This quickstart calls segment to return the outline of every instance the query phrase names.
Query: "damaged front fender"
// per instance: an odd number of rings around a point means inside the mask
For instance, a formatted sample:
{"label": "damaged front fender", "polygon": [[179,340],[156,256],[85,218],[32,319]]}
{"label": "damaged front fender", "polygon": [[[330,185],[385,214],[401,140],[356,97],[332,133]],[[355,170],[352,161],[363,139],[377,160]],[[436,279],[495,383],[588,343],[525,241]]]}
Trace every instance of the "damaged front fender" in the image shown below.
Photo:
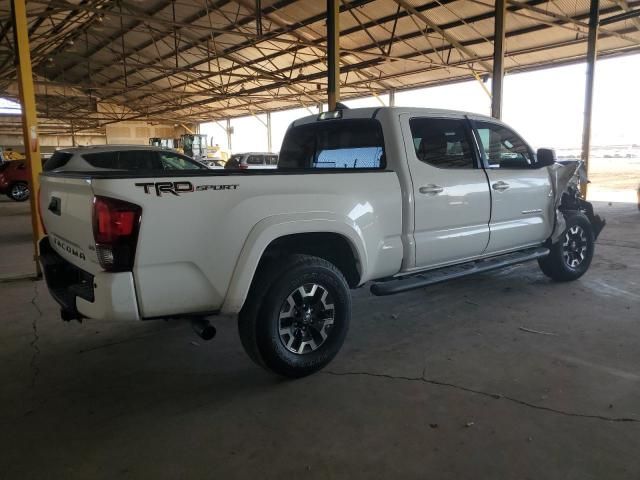
{"label": "damaged front fender", "polygon": [[580,183],[589,183],[584,162],[580,160],[570,161],[558,162],[550,166],[546,167],[549,173],[552,190],[553,202],[554,228],[550,237],[550,242],[555,243],[566,229],[565,212],[580,211],[586,215],[592,226],[595,240],[604,227],[606,222],[600,216],[595,214],[591,203],[582,198],[580,194]]}

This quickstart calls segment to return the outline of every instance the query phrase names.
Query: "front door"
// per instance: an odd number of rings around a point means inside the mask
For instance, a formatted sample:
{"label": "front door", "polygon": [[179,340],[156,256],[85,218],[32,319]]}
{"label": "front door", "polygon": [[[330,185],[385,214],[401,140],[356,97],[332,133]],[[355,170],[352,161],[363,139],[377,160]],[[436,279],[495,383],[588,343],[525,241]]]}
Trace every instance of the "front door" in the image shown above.
{"label": "front door", "polygon": [[475,121],[474,123],[491,189],[492,202],[490,228],[490,239],[486,253],[491,254],[538,244],[550,236],[553,224],[552,211],[553,193],[547,168],[536,168],[532,150],[516,133],[501,124],[488,121]]}
{"label": "front door", "polygon": [[473,137],[467,120],[460,116],[440,118],[411,116],[407,114],[401,117],[403,133],[412,182],[414,201],[414,228],[416,268],[433,267],[457,262],[478,256],[485,250],[489,239],[490,197],[487,178],[472,147]]}

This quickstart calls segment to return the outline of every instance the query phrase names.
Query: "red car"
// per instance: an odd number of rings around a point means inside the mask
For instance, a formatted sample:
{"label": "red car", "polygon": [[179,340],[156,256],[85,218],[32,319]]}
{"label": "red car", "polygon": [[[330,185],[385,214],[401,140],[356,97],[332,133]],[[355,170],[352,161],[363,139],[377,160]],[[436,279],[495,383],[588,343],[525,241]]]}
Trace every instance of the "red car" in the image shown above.
{"label": "red car", "polygon": [[0,194],[5,194],[10,198],[16,201],[25,201],[29,199],[30,193],[28,182],[28,174],[25,162],[16,160],[5,162],[0,164]]}

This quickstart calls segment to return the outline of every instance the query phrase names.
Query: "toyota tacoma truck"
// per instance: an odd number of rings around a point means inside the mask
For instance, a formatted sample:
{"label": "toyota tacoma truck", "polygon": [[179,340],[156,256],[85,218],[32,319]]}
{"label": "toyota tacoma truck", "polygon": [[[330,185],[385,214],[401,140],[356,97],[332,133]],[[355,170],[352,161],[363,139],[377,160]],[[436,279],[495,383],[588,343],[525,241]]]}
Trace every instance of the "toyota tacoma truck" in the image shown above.
{"label": "toyota tacoma truck", "polygon": [[388,295],[535,259],[544,274],[558,281],[576,280],[586,272],[593,256],[595,240],[604,223],[579,194],[579,163],[557,164],[552,149],[533,150],[516,132],[495,119],[469,113],[417,108],[378,108],[374,109],[341,109],[296,120],[288,128],[275,169],[148,171],[75,171],[59,167],[42,173],[39,203],[47,235],[40,243],[40,258],[49,291],[61,306],[63,319],[101,319],[131,321],[190,317],[205,339],[214,334],[206,319],[214,315],[237,316],[241,343],[253,361],[281,375],[297,378],[318,371],[334,358],[344,341],[351,317],[351,290],[368,283],[374,295]]}

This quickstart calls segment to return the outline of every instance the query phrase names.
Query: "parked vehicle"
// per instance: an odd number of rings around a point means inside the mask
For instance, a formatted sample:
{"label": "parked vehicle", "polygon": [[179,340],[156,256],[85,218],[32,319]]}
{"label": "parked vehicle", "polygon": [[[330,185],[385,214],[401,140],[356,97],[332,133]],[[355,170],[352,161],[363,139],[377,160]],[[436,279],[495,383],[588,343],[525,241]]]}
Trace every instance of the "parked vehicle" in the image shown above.
{"label": "parked vehicle", "polygon": [[211,169],[223,169],[225,165],[225,162],[221,160],[215,160],[207,158],[202,160],[199,162]]}
{"label": "parked vehicle", "polygon": [[6,195],[11,199],[15,201],[25,201],[29,199],[30,194],[28,172],[24,161],[13,160],[0,163],[0,194]]}
{"label": "parked vehicle", "polygon": [[181,149],[184,154],[196,160],[201,160],[207,156],[207,135],[201,134],[182,134],[178,143],[178,148]]}
{"label": "parked vehicle", "polygon": [[210,339],[215,331],[204,317],[217,314],[238,315],[239,334],[244,348],[255,362],[283,376],[298,377],[318,371],[337,354],[346,336],[351,316],[350,290],[371,282],[374,295],[387,295],[531,260],[538,260],[543,272],[556,281],[576,280],[588,270],[594,251],[594,242],[604,223],[578,195],[576,174],[578,164],[558,165],[551,150],[541,149],[536,154],[519,135],[499,121],[475,114],[415,108],[376,108],[333,111],[296,120],[287,130],[276,170],[167,171],[160,175],[129,171],[50,172],[43,173],[40,205],[48,235],[39,245],[48,289],[61,306],[63,319],[93,318],[131,321],[171,317],[190,318],[201,337]]}
{"label": "parked vehicle", "polygon": [[[11,199],[15,201],[24,201],[28,200],[30,196],[29,178],[26,161],[22,160],[11,160],[0,163],[0,194],[6,195]],[[42,154],[41,159],[43,164],[49,159],[49,154]]]}
{"label": "parked vehicle", "polygon": [[206,168],[204,165],[182,154],[160,147],[133,145],[102,145],[96,146],[79,147],[57,150],[44,165],[44,171],[78,171],[82,172],[103,170],[144,171],[157,170],[161,171],[180,170],[197,170]]}
{"label": "parked vehicle", "polygon": [[167,138],[153,137],[149,139],[149,145],[151,146],[160,147],[168,149],[173,149],[177,147],[178,141],[172,138]]}
{"label": "parked vehicle", "polygon": [[232,155],[225,165],[225,169],[273,169],[277,168],[278,160],[278,155],[266,152],[249,152],[245,153],[241,153]]}

